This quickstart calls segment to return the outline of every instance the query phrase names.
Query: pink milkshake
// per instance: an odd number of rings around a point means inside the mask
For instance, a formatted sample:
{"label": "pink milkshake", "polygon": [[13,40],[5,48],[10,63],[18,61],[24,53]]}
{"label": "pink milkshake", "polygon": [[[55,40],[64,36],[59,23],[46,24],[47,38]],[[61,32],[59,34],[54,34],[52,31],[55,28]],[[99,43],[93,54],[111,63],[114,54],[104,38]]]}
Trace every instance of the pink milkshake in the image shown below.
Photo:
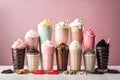
{"label": "pink milkshake", "polygon": [[71,23],[70,24],[70,33],[71,41],[77,40],[78,41],[82,44],[83,38],[83,25],[82,21],[77,18],[78,19],[76,19]]}
{"label": "pink milkshake", "polygon": [[63,43],[67,44],[68,38],[68,25],[64,22],[63,21],[59,22],[57,25],[56,23],[55,30],[55,41],[56,45],[58,45],[62,43]]}
{"label": "pink milkshake", "polygon": [[92,48],[94,50],[95,39],[95,35],[93,31],[90,29],[84,34],[83,43],[84,51],[88,49],[88,48]]}
{"label": "pink milkshake", "polygon": [[27,46],[27,48],[28,50],[32,48],[37,49],[38,49],[38,36],[39,36],[37,32],[32,29],[28,31],[25,36],[25,42]]}
{"label": "pink milkshake", "polygon": [[48,40],[44,42],[41,47],[42,55],[43,66],[43,70],[48,71],[52,70],[53,68],[53,64],[54,52],[55,48],[52,43],[52,42]]}

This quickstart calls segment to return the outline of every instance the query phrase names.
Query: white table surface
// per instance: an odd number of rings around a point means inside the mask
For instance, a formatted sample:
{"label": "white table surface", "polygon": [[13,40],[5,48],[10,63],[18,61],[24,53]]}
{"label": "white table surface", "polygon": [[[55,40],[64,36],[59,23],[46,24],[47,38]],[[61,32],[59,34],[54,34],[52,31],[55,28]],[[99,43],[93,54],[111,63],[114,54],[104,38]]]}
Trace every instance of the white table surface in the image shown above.
{"label": "white table surface", "polygon": [[[81,75],[64,75],[63,73],[56,75],[47,75],[49,74],[41,75],[37,75],[31,74],[33,73],[19,75],[15,73],[11,74],[2,74],[0,73],[0,79],[1,80],[120,80],[120,74],[108,74],[110,73],[102,74],[95,74]],[[12,66],[0,66],[0,72],[2,71],[3,70],[8,69],[12,69]],[[110,69],[115,69],[120,70],[120,66],[109,66]]]}

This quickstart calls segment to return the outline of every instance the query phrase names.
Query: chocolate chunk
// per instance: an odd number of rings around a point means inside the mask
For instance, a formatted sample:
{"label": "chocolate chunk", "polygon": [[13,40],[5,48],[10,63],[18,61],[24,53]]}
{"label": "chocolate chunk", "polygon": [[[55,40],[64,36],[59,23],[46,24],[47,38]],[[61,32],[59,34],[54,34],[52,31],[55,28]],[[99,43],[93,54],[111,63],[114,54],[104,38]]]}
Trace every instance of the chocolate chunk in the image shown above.
{"label": "chocolate chunk", "polygon": [[113,69],[108,69],[107,73],[118,74],[120,73],[120,71]]}
{"label": "chocolate chunk", "polygon": [[0,73],[8,74],[15,73],[10,69],[6,70],[4,70]]}

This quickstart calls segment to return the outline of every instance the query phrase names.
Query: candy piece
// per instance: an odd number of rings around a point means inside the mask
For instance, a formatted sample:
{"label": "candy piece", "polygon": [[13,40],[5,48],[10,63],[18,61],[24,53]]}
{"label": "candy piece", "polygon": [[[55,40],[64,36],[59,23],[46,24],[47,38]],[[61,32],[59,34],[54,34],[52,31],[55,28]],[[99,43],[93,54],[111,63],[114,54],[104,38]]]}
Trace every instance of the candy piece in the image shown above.
{"label": "candy piece", "polygon": [[42,70],[36,70],[36,71],[32,73],[34,74],[44,74],[46,73]]}
{"label": "candy piece", "polygon": [[64,71],[64,74],[67,75],[72,75],[76,74],[76,71],[68,70]]}
{"label": "candy piece", "polygon": [[83,70],[79,71],[76,73],[82,75],[87,75],[89,73],[87,71]]}
{"label": "candy piece", "polygon": [[56,70],[52,70],[54,71],[47,72],[47,74],[52,74],[50,75],[54,74],[52,75],[56,74],[55,75],[60,73]]}

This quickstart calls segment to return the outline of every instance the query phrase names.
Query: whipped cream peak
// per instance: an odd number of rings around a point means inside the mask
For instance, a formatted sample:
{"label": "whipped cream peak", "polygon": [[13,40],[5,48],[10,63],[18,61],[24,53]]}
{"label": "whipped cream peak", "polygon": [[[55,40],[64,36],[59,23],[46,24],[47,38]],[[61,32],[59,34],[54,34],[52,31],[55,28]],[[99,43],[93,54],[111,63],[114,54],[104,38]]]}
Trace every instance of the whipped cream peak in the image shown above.
{"label": "whipped cream peak", "polygon": [[59,23],[55,25],[55,29],[66,28],[68,28],[68,24],[64,23],[66,22],[60,21]]}
{"label": "whipped cream peak", "polygon": [[34,38],[39,36],[37,32],[32,29],[28,31],[25,36],[25,40],[27,38]]}
{"label": "whipped cream peak", "polygon": [[54,47],[54,46],[51,41],[47,40],[42,44],[42,47]]}
{"label": "whipped cream peak", "polygon": [[83,35],[86,36],[91,37],[95,37],[95,35],[92,29],[90,29]]}
{"label": "whipped cream peak", "polygon": [[44,20],[37,25],[39,26],[46,26],[51,27],[51,23],[49,19],[46,19]]}
{"label": "whipped cream peak", "polygon": [[70,22],[70,27],[79,27],[81,30],[83,26],[84,25],[82,21],[80,19],[76,18],[71,24]]}
{"label": "whipped cream peak", "polygon": [[26,47],[26,44],[20,39],[16,39],[18,40],[13,43],[12,48],[15,48],[22,49]]}
{"label": "whipped cream peak", "polygon": [[82,50],[82,47],[80,43],[78,43],[80,42],[75,40],[71,42],[69,47],[71,51],[72,50]]}

